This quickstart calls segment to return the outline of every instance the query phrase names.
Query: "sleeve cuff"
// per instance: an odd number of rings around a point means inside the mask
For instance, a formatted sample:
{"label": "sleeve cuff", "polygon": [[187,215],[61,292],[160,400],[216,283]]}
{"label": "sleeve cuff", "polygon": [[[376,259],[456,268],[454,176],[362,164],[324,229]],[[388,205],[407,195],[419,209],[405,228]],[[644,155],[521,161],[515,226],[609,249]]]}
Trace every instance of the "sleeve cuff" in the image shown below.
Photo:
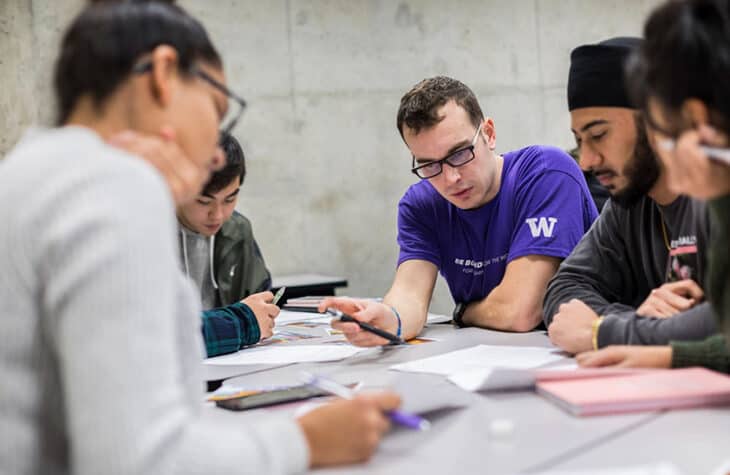
{"label": "sleeve cuff", "polygon": [[725,338],[721,335],[716,335],[702,341],[694,342],[684,342],[674,341],[670,342],[672,349],[672,368],[678,368],[696,366],[701,366],[726,373],[730,373],[730,353],[725,344]]}
{"label": "sleeve cuff", "polygon": [[633,312],[628,312],[624,313],[614,313],[603,316],[603,320],[598,329],[597,340],[597,347],[600,348],[615,344],[628,344],[628,338],[626,328],[628,323],[627,318],[633,317]]}
{"label": "sleeve cuff", "polygon": [[236,316],[240,320],[242,331],[241,339],[242,341],[242,346],[252,345],[258,342],[261,336],[259,324],[251,308],[243,302],[236,302],[230,306]]}

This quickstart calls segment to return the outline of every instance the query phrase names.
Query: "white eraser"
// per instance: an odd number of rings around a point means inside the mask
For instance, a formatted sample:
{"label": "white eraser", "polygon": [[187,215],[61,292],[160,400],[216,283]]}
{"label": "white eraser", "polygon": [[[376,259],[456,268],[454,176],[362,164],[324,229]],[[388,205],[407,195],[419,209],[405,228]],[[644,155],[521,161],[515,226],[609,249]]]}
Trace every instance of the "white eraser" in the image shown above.
{"label": "white eraser", "polygon": [[490,423],[489,427],[489,431],[490,435],[496,438],[502,438],[510,436],[514,431],[514,424],[512,420],[508,419],[495,419]]}

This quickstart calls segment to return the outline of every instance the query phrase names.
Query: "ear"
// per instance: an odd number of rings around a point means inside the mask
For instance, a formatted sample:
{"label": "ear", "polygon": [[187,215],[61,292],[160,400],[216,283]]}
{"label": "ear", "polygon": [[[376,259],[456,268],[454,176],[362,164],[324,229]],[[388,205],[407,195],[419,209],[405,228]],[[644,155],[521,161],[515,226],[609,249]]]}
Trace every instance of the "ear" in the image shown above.
{"label": "ear", "polygon": [[488,117],[481,123],[482,132],[485,136],[486,142],[490,150],[496,150],[496,131],[494,122],[492,118]]}
{"label": "ear", "polygon": [[171,100],[176,83],[179,79],[179,60],[177,51],[173,48],[167,45],[158,45],[152,52],[151,57],[152,69],[150,77],[153,96],[157,99],[162,107],[167,107]]}
{"label": "ear", "polygon": [[684,120],[692,124],[692,126],[696,128],[700,126],[709,124],[709,111],[706,105],[700,100],[695,98],[685,99],[680,110]]}

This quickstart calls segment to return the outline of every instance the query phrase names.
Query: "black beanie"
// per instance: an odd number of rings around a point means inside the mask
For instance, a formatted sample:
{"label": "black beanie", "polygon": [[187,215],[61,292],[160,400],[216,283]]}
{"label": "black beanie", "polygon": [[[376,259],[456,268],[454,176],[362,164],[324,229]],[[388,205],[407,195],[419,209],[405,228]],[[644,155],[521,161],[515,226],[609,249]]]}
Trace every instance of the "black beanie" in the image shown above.
{"label": "black beanie", "polygon": [[588,107],[612,107],[635,108],[631,103],[625,84],[624,65],[630,53],[641,45],[642,39],[633,37],[617,37],[594,44],[580,46],[574,49],[571,54],[571,62],[567,90],[569,110]]}

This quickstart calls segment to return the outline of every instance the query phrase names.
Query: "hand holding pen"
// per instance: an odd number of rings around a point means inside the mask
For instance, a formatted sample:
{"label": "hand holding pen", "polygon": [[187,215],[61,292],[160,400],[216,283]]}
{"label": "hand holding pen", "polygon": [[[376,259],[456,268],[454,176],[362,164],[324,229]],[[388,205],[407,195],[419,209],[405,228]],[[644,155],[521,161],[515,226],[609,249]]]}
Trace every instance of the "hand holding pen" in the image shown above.
{"label": "hand holding pen", "polygon": [[339,399],[322,405],[298,417],[297,421],[307,440],[310,451],[310,463],[312,467],[318,467],[365,461],[374,453],[381,439],[391,425],[386,414],[400,406],[400,397],[392,392],[385,391],[374,393],[359,394],[353,399]]}
{"label": "hand holding pen", "polygon": [[[378,346],[396,343],[400,344],[404,341],[396,335],[398,322],[391,308],[379,302],[368,300],[337,297],[330,297],[320,303],[319,312],[333,314],[332,327],[343,332],[350,343],[357,346]],[[371,327],[378,330],[372,332]]]}
{"label": "hand holding pen", "polygon": [[360,329],[378,336],[385,339],[392,344],[404,344],[405,342],[399,337],[386,331],[369,324],[361,321],[339,310],[332,308],[327,308],[326,313],[330,314],[341,322],[349,322],[357,324]]}
{"label": "hand holding pen", "polygon": [[[301,374],[302,381],[317,388],[344,399],[352,399],[355,394],[351,389],[336,382],[320,375],[314,375],[303,371]],[[397,409],[392,410],[385,413],[392,422],[407,428],[417,430],[426,430],[430,429],[430,422],[420,416]]]}
{"label": "hand holding pen", "polygon": [[278,300],[283,294],[285,287],[284,287],[275,295],[268,291],[253,294],[240,301],[247,305],[253,312],[259,326],[261,340],[272,336],[276,318],[281,310],[276,305]]}

